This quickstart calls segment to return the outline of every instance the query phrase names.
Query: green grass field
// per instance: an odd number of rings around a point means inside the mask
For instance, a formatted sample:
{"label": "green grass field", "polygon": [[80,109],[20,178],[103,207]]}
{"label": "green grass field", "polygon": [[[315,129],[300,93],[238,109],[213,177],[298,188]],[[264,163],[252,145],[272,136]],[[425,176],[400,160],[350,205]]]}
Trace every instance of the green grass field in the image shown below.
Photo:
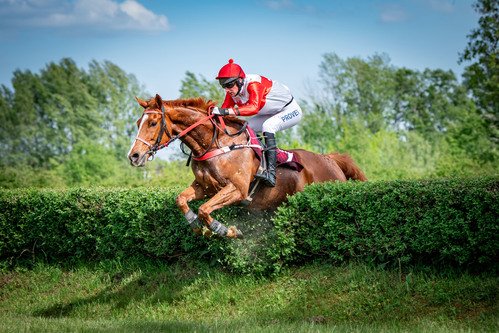
{"label": "green grass field", "polygon": [[111,262],[69,269],[42,265],[29,269],[4,270],[0,275],[0,332],[122,332],[348,332],[499,332],[499,309],[498,305],[499,279],[495,274],[472,275],[463,273],[439,273],[427,270],[385,270],[359,264],[337,267],[324,264],[313,264],[291,269],[273,278],[258,278],[250,276],[237,276],[203,264],[179,263],[172,266],[147,262],[126,264]]}

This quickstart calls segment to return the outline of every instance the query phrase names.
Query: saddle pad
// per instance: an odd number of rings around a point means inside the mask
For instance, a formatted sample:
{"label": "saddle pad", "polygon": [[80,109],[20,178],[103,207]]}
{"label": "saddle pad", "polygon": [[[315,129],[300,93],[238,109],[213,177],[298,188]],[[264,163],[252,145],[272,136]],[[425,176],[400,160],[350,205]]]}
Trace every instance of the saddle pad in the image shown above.
{"label": "saddle pad", "polygon": [[[284,166],[296,171],[300,172],[303,168],[303,166],[300,162],[297,155],[292,152],[284,150],[277,148],[277,166]],[[260,160],[262,158],[263,150],[264,148],[261,143],[253,129],[252,130],[248,125],[247,129],[250,136],[250,143],[252,146],[252,148]]]}

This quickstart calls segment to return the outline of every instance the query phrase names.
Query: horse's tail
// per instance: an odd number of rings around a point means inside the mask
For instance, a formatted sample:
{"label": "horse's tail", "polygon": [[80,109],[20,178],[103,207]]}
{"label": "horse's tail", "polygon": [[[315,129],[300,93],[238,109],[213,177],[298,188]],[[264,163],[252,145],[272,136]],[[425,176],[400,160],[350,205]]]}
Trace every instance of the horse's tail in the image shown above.
{"label": "horse's tail", "polygon": [[358,167],[351,157],[347,154],[334,153],[326,155],[336,161],[339,166],[345,175],[347,179],[357,180],[362,181],[367,181],[366,177],[362,170]]}

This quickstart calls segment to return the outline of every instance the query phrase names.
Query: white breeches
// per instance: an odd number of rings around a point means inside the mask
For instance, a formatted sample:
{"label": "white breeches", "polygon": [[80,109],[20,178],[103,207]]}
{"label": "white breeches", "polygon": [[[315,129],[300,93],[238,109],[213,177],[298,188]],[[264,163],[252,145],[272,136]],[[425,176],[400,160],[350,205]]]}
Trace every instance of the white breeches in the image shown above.
{"label": "white breeches", "polygon": [[275,133],[282,130],[289,128],[297,124],[302,118],[303,114],[301,109],[295,99],[292,102],[280,111],[276,113],[265,113],[265,107],[256,115],[248,119],[248,125],[252,128],[257,132],[264,132]]}

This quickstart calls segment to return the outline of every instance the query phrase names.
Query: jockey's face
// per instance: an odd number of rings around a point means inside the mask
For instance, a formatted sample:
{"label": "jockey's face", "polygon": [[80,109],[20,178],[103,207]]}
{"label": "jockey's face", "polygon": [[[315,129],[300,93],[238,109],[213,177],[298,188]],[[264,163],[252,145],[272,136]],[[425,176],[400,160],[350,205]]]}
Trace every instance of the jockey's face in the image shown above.
{"label": "jockey's face", "polygon": [[230,88],[224,88],[225,92],[230,94],[233,97],[237,95],[239,89],[237,85],[235,85]]}
{"label": "jockey's face", "polygon": [[[239,92],[239,88],[237,83],[234,80],[233,84],[228,85],[228,87],[223,87],[226,93],[230,94],[232,97],[236,96]],[[242,79],[237,79],[240,80]]]}

